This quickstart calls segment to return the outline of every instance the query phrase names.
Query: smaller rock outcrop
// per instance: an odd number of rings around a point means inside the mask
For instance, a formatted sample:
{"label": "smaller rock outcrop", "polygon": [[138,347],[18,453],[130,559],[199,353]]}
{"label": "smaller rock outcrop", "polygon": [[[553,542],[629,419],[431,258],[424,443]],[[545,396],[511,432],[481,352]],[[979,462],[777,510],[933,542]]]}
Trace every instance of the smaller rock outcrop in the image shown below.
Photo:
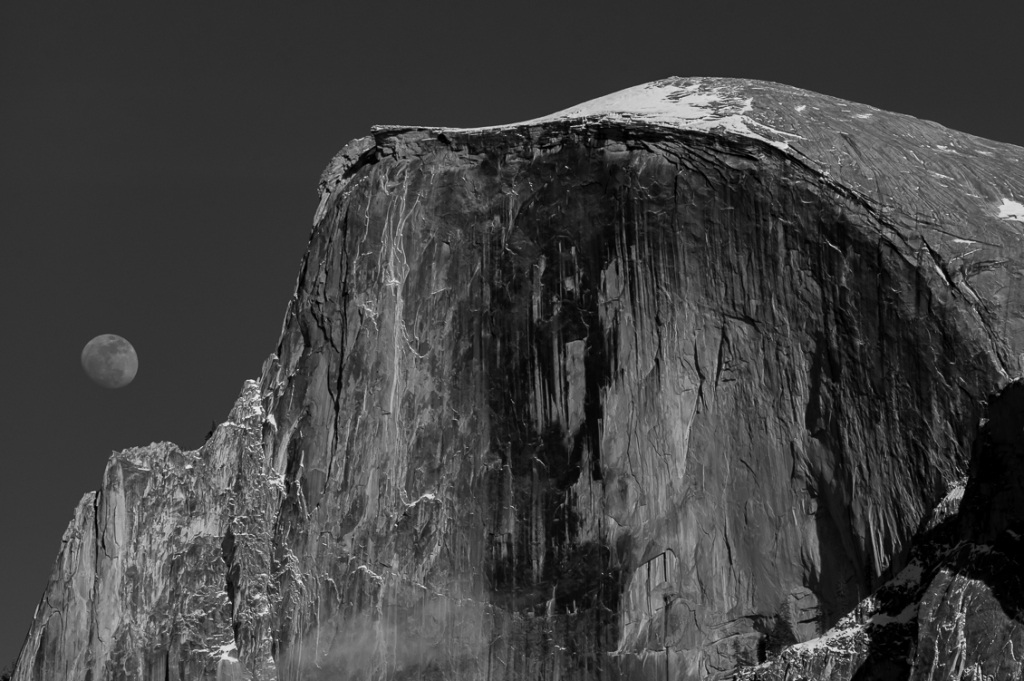
{"label": "smaller rock outcrop", "polygon": [[[257,383],[249,381],[226,421],[218,426],[201,450],[183,451],[171,443],[157,443],[113,454],[106,468],[101,490],[84,495],[68,528],[42,602],[38,607],[14,674],[15,681],[58,681],[104,679],[145,679],[178,680],[239,678],[234,622],[250,607],[233,588],[243,570],[271,577],[268,551],[258,552],[258,545],[269,546],[270,537],[246,535],[244,526],[265,527],[264,516],[276,507],[274,473],[262,469],[262,411]],[[241,543],[247,544],[246,560],[261,555],[263,564],[240,565]]]}

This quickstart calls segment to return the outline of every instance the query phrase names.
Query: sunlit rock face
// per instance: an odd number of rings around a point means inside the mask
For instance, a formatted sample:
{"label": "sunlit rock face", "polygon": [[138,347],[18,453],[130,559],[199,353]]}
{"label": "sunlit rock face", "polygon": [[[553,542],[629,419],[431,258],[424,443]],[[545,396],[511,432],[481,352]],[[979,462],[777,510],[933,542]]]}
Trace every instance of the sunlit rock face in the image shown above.
{"label": "sunlit rock face", "polygon": [[[232,604],[225,585],[224,535],[255,520],[264,533],[272,526],[264,513],[275,508],[281,482],[264,478],[261,436],[262,411],[257,383],[249,380],[229,416],[200,451],[184,452],[171,443],[158,443],[113,454],[105,470],[102,489],[84,496],[63,538],[61,550],[12,678],[55,681],[115,679],[231,679],[238,662],[232,627]],[[252,536],[253,557],[268,553],[269,537]],[[270,575],[268,559],[260,571]]]}
{"label": "sunlit rock face", "polygon": [[[324,174],[314,229],[277,350],[247,393],[249,422],[238,442],[214,438],[188,461],[221,461],[226,474],[202,479],[210,490],[203,527],[174,534],[178,480],[156,476],[131,497],[157,510],[133,526],[133,552],[111,562],[82,507],[69,530],[105,591],[77,589],[78,621],[58,632],[41,604],[14,678],[50,679],[71,660],[92,679],[662,679],[929,678],[926,673],[965,664],[998,679],[1020,672],[1020,610],[1014,603],[1021,513],[1017,383],[1024,344],[1021,288],[1024,150],[958,133],[924,121],[768,82],[695,78],[658,81],[526,123],[470,130],[382,127],[343,148]],[[67,539],[47,594],[76,591]],[[148,570],[163,576],[134,592],[125,580]],[[187,612],[206,617],[186,632],[172,625]],[[986,661],[1008,640],[1014,652],[998,667]],[[132,637],[96,633],[128,621]],[[176,573],[174,559],[191,551],[198,557]],[[216,585],[207,603],[181,600]],[[117,494],[109,469],[100,500]]]}

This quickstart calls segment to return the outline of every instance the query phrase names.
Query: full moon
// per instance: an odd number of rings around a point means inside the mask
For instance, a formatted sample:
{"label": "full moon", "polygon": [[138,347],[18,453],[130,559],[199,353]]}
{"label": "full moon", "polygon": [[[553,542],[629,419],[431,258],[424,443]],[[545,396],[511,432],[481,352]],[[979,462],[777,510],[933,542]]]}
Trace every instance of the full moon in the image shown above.
{"label": "full moon", "polygon": [[138,357],[132,345],[122,337],[110,333],[94,337],[84,348],[81,355],[81,363],[87,375],[96,383],[106,388],[121,388],[132,382],[138,370]]}

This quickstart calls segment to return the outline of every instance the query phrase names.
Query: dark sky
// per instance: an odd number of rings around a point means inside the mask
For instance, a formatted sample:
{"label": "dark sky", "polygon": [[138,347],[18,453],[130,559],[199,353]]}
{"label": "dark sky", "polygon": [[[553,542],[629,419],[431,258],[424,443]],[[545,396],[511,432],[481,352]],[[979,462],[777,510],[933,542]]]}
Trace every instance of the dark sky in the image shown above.
{"label": "dark sky", "polygon": [[[923,118],[984,137],[1024,146],[1024,84],[1021,79],[1020,16],[1007,16],[1005,8],[1023,3],[944,3],[702,2],[404,2],[341,0],[333,4],[196,2],[111,4],[0,2],[0,356],[4,361],[0,407],[3,465],[0,475],[0,670],[19,651],[78,499],[98,486],[111,451],[167,440],[189,449],[200,446],[213,421],[223,421],[246,379],[258,378],[263,360],[273,351],[311,228],[318,176],[335,151],[375,123],[480,126],[531,119],[620,89],[669,76],[723,76],[771,80]],[[101,333],[117,333],[132,342],[141,358],[137,379],[127,388],[107,391],[88,381],[78,359],[84,344]]]}

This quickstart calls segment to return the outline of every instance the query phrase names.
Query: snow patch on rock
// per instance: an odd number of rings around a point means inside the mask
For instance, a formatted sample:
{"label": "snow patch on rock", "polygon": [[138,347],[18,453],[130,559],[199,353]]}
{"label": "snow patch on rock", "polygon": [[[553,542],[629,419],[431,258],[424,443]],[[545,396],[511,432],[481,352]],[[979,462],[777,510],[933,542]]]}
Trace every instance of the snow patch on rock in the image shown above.
{"label": "snow patch on rock", "polygon": [[219,647],[218,652],[220,655],[220,659],[224,660],[225,659],[234,661],[237,659],[235,654],[237,651],[235,641]]}
{"label": "snow patch on rock", "polygon": [[1019,202],[1004,198],[999,208],[999,212],[998,217],[1005,219],[1024,222],[1024,206]]}
{"label": "snow patch on rock", "polygon": [[822,650],[841,655],[849,655],[853,638],[859,634],[863,634],[863,629],[857,625],[841,629],[834,629],[819,637],[800,643],[792,645],[788,650],[793,655],[797,656],[811,654]]}

